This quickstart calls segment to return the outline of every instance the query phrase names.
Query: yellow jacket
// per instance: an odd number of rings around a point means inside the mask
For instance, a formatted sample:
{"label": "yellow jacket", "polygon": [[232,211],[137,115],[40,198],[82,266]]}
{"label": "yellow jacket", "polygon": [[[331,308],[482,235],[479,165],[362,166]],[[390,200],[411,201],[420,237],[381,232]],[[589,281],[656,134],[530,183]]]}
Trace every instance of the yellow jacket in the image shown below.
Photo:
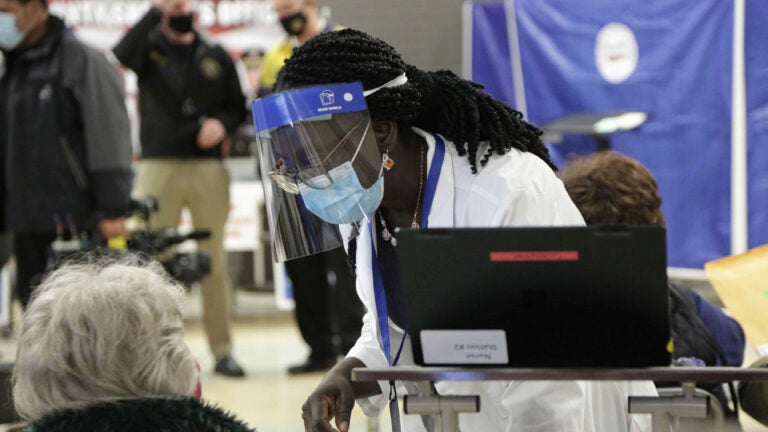
{"label": "yellow jacket", "polygon": [[[292,56],[293,47],[289,38],[286,38],[275,47],[270,50],[265,54],[261,67],[261,88],[270,92],[276,81],[278,72],[284,64],[285,60]],[[336,26],[332,24],[328,24],[323,32],[334,31],[345,28],[341,26]]]}

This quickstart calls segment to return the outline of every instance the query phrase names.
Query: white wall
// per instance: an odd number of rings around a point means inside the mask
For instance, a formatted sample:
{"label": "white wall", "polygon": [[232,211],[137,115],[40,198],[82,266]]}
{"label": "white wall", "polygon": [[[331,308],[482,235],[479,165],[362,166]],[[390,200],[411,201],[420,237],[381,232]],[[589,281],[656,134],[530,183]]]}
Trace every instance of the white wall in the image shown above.
{"label": "white wall", "polygon": [[321,6],[330,6],[332,13],[332,19],[335,23],[364,31],[382,39],[395,47],[403,56],[406,61],[426,70],[449,69],[460,75],[462,63],[462,8],[463,0],[317,0]]}

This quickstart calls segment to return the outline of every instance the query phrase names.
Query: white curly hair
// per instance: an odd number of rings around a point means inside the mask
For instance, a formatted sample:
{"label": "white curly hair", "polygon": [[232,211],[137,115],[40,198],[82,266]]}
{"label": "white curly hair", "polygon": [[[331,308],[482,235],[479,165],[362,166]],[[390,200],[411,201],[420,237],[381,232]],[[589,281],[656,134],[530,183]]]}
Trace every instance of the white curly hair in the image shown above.
{"label": "white curly hair", "polygon": [[33,420],[56,411],[80,408],[99,403],[132,398],[182,397],[193,395],[198,381],[197,364],[184,341],[182,317],[178,305],[184,289],[171,279],[157,262],[142,262],[138,259],[102,260],[90,263],[66,265],[52,272],[40,285],[22,318],[13,377],[13,396],[16,409],[23,418]]}

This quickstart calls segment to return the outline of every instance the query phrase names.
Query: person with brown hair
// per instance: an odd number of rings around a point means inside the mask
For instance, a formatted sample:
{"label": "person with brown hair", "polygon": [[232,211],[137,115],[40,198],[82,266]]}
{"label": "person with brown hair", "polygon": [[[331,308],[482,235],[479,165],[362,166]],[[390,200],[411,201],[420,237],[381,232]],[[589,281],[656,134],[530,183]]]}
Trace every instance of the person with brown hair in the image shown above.
{"label": "person with brown hair", "polygon": [[[603,151],[592,155],[572,160],[559,174],[569,195],[581,212],[588,225],[601,224],[665,224],[665,218],[661,208],[662,198],[656,181],[651,172],[637,160],[613,151]],[[700,360],[707,366],[740,366],[743,360],[745,336],[739,323],[711,304],[690,288],[670,284],[671,320],[671,333],[674,344],[673,359],[692,358]],[[728,399],[720,385],[702,387],[717,395],[729,416],[736,417],[738,411],[728,409]]]}
{"label": "person with brown hair", "polygon": [[593,155],[571,161],[560,175],[570,196],[581,212],[587,224],[665,224],[664,214],[661,209],[662,201],[655,178],[639,161],[611,151],[597,153]]}

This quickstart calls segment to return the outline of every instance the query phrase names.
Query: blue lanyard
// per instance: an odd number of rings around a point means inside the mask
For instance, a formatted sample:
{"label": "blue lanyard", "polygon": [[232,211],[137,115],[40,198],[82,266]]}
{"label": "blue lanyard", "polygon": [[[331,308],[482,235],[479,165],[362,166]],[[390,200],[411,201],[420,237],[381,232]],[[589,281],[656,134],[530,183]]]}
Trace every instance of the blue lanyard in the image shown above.
{"label": "blue lanyard", "polygon": [[428,224],[428,219],[436,192],[438,181],[440,176],[445,154],[445,146],[444,141],[439,135],[433,134],[435,141],[435,149],[431,165],[426,182],[425,191],[424,204],[422,209],[421,228],[427,228]]}
{"label": "blue lanyard", "polygon": [[[388,318],[388,310],[387,306],[383,280],[373,239],[375,235],[371,224],[369,224],[369,229],[371,236],[372,256],[372,268],[375,298],[376,304],[378,323],[382,340],[383,348],[389,365],[396,365],[402,347],[402,343],[398,351],[397,355],[393,363],[391,357]],[[424,204],[422,210],[421,227],[425,229],[428,225],[428,219],[436,192],[437,187],[445,155],[445,145],[444,141],[440,136],[433,134],[435,141],[435,149],[426,182],[424,195]],[[370,220],[375,220],[372,216]]]}
{"label": "blue lanyard", "polygon": [[371,240],[372,254],[372,269],[375,298],[378,322],[380,332],[384,351],[388,364],[392,366],[390,348],[389,328],[388,321],[388,311],[382,275],[377,257],[374,241],[375,232],[373,228],[375,221],[372,217],[369,226]]}
{"label": "blue lanyard", "polygon": [[[385,356],[389,365],[396,365],[398,361],[407,337],[407,330],[404,334],[394,360],[391,357],[391,347],[389,334],[388,311],[383,279],[377,256],[374,240],[374,231],[372,226],[376,222],[372,222],[369,227],[372,251],[372,271],[378,324]],[[439,135],[433,135],[435,139],[435,149],[426,182],[424,195],[424,204],[422,210],[421,227],[425,229],[428,225],[428,219],[435,195],[445,155],[445,142]],[[394,431],[400,431],[399,411],[397,404],[397,397],[394,391],[394,382],[390,382],[391,387],[390,396],[390,414]],[[370,217],[372,221],[376,219]]]}
{"label": "blue lanyard", "polygon": [[[368,224],[371,241],[372,271],[378,324],[382,340],[383,348],[388,365],[396,364],[399,358],[406,336],[404,335],[393,363],[391,358],[387,302],[382,275],[377,257],[374,241],[375,230],[372,228],[375,223],[375,219],[371,218],[372,222]],[[398,402],[394,382],[390,380],[389,408],[392,427],[393,432],[401,432]]]}

